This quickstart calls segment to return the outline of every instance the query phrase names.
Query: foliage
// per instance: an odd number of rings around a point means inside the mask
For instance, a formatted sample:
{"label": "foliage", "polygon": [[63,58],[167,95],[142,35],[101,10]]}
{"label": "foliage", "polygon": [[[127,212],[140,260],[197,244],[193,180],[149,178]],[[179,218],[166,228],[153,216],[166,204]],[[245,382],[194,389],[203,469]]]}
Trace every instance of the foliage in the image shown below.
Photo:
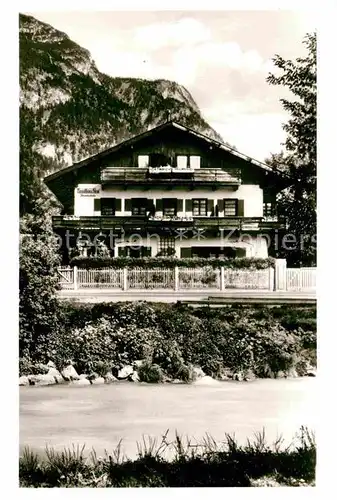
{"label": "foliage", "polygon": [[288,221],[288,233],[294,235],[295,241],[290,252],[282,251],[280,255],[287,255],[289,261],[293,265],[311,266],[316,264],[316,170],[317,163],[316,152],[316,117],[317,113],[316,92],[316,33],[306,35],[304,42],[307,53],[305,57],[300,57],[293,61],[284,59],[280,55],[276,55],[273,60],[275,66],[281,73],[277,75],[269,74],[267,81],[272,85],[279,85],[288,88],[295,100],[281,99],[282,106],[290,115],[290,120],[283,126],[287,134],[285,145],[286,151],[279,156],[274,155],[268,163],[277,167],[280,158],[293,182],[290,188],[281,195],[279,202],[279,215],[284,215]]}
{"label": "foliage", "polygon": [[[249,486],[313,486],[315,481],[316,453],[315,437],[309,429],[301,427],[299,434],[289,446],[283,446],[280,438],[271,445],[267,444],[264,432],[256,434],[253,441],[248,439],[245,445],[240,446],[233,436],[226,434],[223,442],[217,442],[208,434],[199,443],[188,437],[184,439],[176,433],[175,439],[169,443],[167,430],[158,444],[155,438],[143,438],[142,443],[137,443],[138,457],[132,460],[122,456],[120,442],[112,453],[105,452],[104,456],[99,458],[93,450],[91,457],[84,458],[84,447],[57,452],[50,448],[46,449],[46,458],[38,456],[26,448],[19,460],[20,487],[196,487],[226,487]],[[173,455],[171,462],[163,457],[168,451]]]}
{"label": "foliage", "polygon": [[285,306],[275,308],[233,305],[217,309],[202,307],[194,309],[183,305],[138,302],[76,305],[63,304],[64,326],[50,348],[53,352],[52,359],[60,369],[71,359],[78,371],[85,373],[95,372],[103,376],[108,371],[114,371],[137,360],[146,360],[146,370],[156,364],[168,378],[192,381],[192,366],[200,366],[207,375],[218,378],[225,371],[238,372],[251,370],[256,376],[265,377],[300,366],[299,362],[315,364],[316,335],[315,328],[315,307]]}
{"label": "foliage", "polygon": [[96,268],[103,267],[122,268],[126,267],[133,268],[164,268],[185,267],[191,268],[204,267],[210,267],[216,269],[223,267],[229,269],[265,269],[274,266],[274,259],[270,258],[261,259],[253,258],[230,258],[226,259],[208,258],[199,258],[149,257],[141,258],[123,257],[107,258],[85,257],[74,257],[69,264],[84,268]]}
{"label": "foliage", "polygon": [[150,363],[151,362],[144,362],[138,369],[137,371],[140,379],[140,381],[150,383],[157,383],[162,382],[164,378],[164,374],[162,369],[159,365]]}
{"label": "foliage", "polygon": [[27,215],[21,219],[20,236],[20,258],[19,281],[20,290],[19,301],[19,315],[20,341],[19,350],[20,356],[36,358],[44,362],[48,357],[48,344],[57,331],[59,320],[59,305],[56,295],[59,285],[59,278],[56,270],[60,264],[60,259],[56,250],[56,242],[52,230],[50,221],[44,216]]}

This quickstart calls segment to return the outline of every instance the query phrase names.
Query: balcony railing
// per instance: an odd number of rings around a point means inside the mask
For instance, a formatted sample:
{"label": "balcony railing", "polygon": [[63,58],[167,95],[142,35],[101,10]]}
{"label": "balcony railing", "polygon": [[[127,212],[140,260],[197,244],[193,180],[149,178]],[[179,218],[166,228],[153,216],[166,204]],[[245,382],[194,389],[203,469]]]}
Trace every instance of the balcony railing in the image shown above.
{"label": "balcony railing", "polygon": [[92,230],[125,229],[144,230],[166,228],[206,228],[231,229],[236,228],[240,230],[274,229],[279,228],[284,228],[286,224],[282,221],[267,222],[261,217],[169,217],[122,216],[53,216],[53,225],[54,229],[73,229]]}
{"label": "balcony railing", "polygon": [[240,169],[232,169],[224,170],[215,168],[185,169],[181,169],[169,167],[155,168],[137,168],[129,167],[123,168],[111,167],[107,167],[101,170],[101,183],[104,184],[162,184],[172,183],[191,184],[195,183],[202,184],[213,184],[240,185],[241,181],[241,173]]}

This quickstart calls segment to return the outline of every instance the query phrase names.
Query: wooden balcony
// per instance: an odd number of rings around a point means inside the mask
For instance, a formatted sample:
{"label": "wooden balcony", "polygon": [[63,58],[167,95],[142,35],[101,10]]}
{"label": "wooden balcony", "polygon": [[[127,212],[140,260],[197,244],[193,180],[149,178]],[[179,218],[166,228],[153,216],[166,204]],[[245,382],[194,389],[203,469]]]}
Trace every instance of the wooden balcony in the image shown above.
{"label": "wooden balcony", "polygon": [[168,167],[156,168],[137,168],[129,167],[125,168],[107,167],[101,170],[101,180],[102,186],[111,184],[128,186],[136,184],[145,186],[152,185],[176,185],[178,184],[190,187],[197,185],[219,186],[223,185],[237,187],[241,184],[241,173],[240,169],[231,169],[225,170],[214,168],[210,169],[202,168],[194,170],[188,169],[180,169]]}
{"label": "wooden balcony", "polygon": [[263,218],[237,217],[171,217],[153,217],[153,218],[142,216],[83,216],[79,217],[73,216],[53,216],[53,229],[99,230],[108,230],[112,229],[131,230],[138,230],[183,229],[194,229],[192,228],[226,230],[237,229],[242,231],[275,229],[285,228],[285,223],[281,221],[268,222],[263,220]]}

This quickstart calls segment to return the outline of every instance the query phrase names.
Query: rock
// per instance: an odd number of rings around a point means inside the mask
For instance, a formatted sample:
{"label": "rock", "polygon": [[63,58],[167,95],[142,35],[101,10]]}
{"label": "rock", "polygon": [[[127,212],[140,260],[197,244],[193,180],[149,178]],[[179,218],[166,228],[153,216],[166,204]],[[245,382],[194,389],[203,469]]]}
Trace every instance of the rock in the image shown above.
{"label": "rock", "polygon": [[114,375],[110,372],[108,372],[104,377],[104,382],[108,384],[109,383],[111,383],[117,381],[117,378],[113,376]]}
{"label": "rock", "polygon": [[173,384],[182,384],[183,382],[181,380],[177,379],[170,379],[169,382]]}
{"label": "rock", "polygon": [[56,384],[56,380],[55,380],[54,376],[47,374],[40,374],[36,375],[32,375],[28,376],[28,378],[30,385],[39,386],[52,385]]}
{"label": "rock", "polygon": [[218,380],[211,378],[213,377],[207,376],[205,374],[205,376],[199,379],[194,382],[194,385],[214,385],[220,383]]}
{"label": "rock", "polygon": [[20,377],[19,378],[19,386],[25,386],[29,385],[29,380],[27,376],[22,376]]}
{"label": "rock", "polygon": [[193,367],[192,370],[192,376],[195,381],[204,377],[205,377],[205,374],[201,368],[197,367]]}
{"label": "rock", "polygon": [[298,374],[295,368],[289,368],[291,369],[287,370],[287,378],[298,378]]}
{"label": "rock", "polygon": [[306,376],[312,377],[316,377],[317,375],[316,369],[310,369],[308,370],[307,371]]}
{"label": "rock", "polygon": [[247,370],[244,375],[244,381],[252,381],[256,379],[256,377],[253,371],[251,370]]}
{"label": "rock", "polygon": [[140,380],[138,373],[135,370],[128,378],[129,381],[134,382],[139,382]]}
{"label": "rock", "polygon": [[74,367],[71,365],[67,365],[61,372],[61,373],[63,377],[66,381],[70,381],[79,380],[79,376],[76,371]]}
{"label": "rock", "polygon": [[88,379],[89,375],[88,377],[88,374],[80,374],[79,377],[80,381],[82,379]]}
{"label": "rock", "polygon": [[118,371],[118,375],[117,378],[120,379],[126,379],[132,374],[134,370],[132,366],[131,365],[127,365]]}
{"label": "rock", "polygon": [[56,366],[54,362],[53,361],[49,361],[46,366],[49,368],[56,368]]}
{"label": "rock", "polygon": [[55,382],[59,384],[64,383],[64,379],[61,374],[56,368],[50,367],[47,375],[53,376],[55,380]]}
{"label": "rock", "polygon": [[[91,383],[94,385],[104,384],[104,382],[105,382],[103,377],[98,377],[96,378],[91,380]],[[84,380],[83,378],[82,380]]]}
{"label": "rock", "polygon": [[133,367],[137,369],[138,368],[139,368],[144,364],[144,360],[137,360],[133,362]]}
{"label": "rock", "polygon": [[237,381],[241,381],[240,382],[244,380],[244,376],[242,372],[235,372],[233,376],[233,380]]}
{"label": "rock", "polygon": [[87,386],[91,385],[91,383],[88,379],[82,378],[83,379],[79,379],[71,381],[71,385],[83,386]]}

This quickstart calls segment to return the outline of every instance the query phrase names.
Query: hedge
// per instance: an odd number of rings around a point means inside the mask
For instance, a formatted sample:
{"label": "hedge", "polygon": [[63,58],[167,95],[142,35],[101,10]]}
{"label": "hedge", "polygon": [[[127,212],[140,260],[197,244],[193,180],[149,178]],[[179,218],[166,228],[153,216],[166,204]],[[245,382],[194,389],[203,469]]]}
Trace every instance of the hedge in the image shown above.
{"label": "hedge", "polygon": [[162,257],[135,258],[129,257],[118,257],[114,258],[108,257],[75,257],[70,262],[70,266],[77,266],[81,268],[98,268],[102,267],[123,268],[127,267],[132,268],[166,268],[181,267],[196,268],[210,266],[217,269],[221,267],[229,269],[266,269],[270,267],[274,267],[275,260],[271,258],[257,259],[259,258],[230,258],[226,259],[208,258],[190,258]]}

